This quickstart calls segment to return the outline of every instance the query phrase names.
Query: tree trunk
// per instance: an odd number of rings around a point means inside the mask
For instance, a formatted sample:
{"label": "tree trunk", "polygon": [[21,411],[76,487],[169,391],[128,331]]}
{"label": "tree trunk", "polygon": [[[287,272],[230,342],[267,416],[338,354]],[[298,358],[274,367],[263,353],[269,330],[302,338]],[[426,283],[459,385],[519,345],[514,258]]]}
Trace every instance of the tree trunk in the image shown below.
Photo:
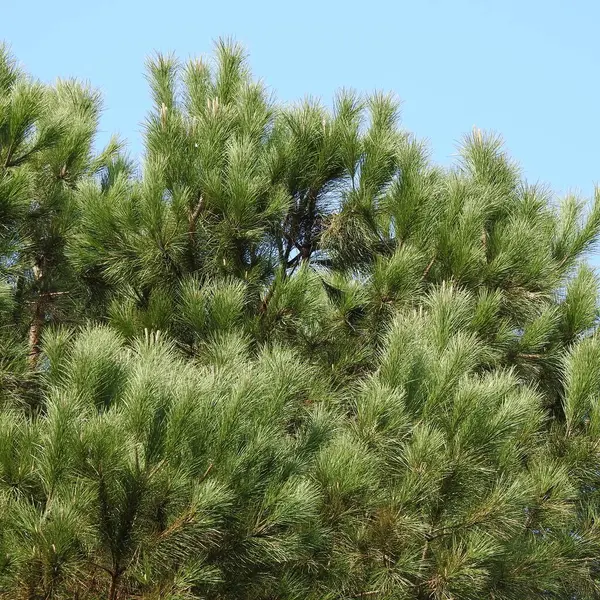
{"label": "tree trunk", "polygon": [[[40,349],[40,344],[44,321],[44,296],[39,294],[36,300],[31,323],[29,328],[28,343],[29,351],[28,358],[30,369],[36,369],[41,350]],[[40,282],[43,276],[43,270],[36,264],[33,269],[34,277],[36,284]]]}
{"label": "tree trunk", "polygon": [[188,228],[189,244],[190,266],[192,271],[196,271],[196,233],[197,223],[204,206],[204,197],[200,194],[196,205],[193,211],[189,213],[189,224]]}
{"label": "tree trunk", "polygon": [[119,575],[119,571],[115,570],[111,575],[111,582],[109,590],[108,600],[117,600],[118,595]]}

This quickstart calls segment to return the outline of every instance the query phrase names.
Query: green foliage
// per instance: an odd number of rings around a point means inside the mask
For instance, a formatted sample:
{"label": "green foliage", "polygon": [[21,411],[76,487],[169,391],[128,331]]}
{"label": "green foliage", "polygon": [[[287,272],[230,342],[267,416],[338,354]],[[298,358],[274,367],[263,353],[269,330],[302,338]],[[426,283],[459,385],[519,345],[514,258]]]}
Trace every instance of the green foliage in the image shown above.
{"label": "green foliage", "polygon": [[393,96],[340,91],[330,109],[312,99],[283,107],[252,77],[243,49],[231,41],[219,41],[213,62],[156,55],[146,65],[154,105],[146,120],[144,161],[138,170],[115,137],[100,153],[93,148],[101,104],[97,92],[70,79],[47,87],[25,75],[3,45],[0,56],[0,599],[157,599],[338,600],[593,599],[599,595],[600,344],[597,331],[598,279],[585,258],[600,236],[600,192],[590,204],[571,196],[558,202],[549,190],[528,184],[498,138],[475,130],[463,140],[456,163],[445,169],[431,163],[426,146],[400,128],[398,103]]}

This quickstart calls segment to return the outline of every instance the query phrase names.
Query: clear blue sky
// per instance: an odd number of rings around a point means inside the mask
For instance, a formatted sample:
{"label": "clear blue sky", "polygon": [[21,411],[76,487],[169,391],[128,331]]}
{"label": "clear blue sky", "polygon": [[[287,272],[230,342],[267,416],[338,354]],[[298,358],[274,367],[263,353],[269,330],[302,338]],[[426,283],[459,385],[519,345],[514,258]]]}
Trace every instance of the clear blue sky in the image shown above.
{"label": "clear blue sky", "polygon": [[211,52],[212,40],[222,35],[235,37],[247,47],[254,72],[285,102],[311,94],[328,102],[336,89],[344,86],[366,91],[378,89],[395,91],[402,100],[404,125],[419,136],[429,138],[436,161],[447,162],[461,136],[475,125],[502,133],[513,156],[520,162],[529,180],[549,183],[557,192],[578,191],[589,196],[600,177],[600,121],[598,108],[600,52],[600,2],[596,0],[373,0],[369,1],[307,0],[302,2],[191,0],[150,1],[132,0],[64,0],[60,2],[3,0],[0,38],[8,41],[17,57],[32,74],[49,82],[59,76],[74,76],[89,80],[103,92],[106,108],[102,121],[102,140],[115,131],[127,138],[134,156],[141,151],[140,125],[150,104],[142,67],[146,56],[154,50],[175,51],[181,58]]}

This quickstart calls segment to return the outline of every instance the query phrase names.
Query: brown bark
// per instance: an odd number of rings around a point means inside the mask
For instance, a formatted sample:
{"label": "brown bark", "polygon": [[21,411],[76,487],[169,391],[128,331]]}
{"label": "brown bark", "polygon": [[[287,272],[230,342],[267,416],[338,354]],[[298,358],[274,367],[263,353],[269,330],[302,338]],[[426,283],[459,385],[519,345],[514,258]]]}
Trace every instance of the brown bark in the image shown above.
{"label": "brown bark", "polygon": [[[28,358],[29,365],[31,369],[36,369],[41,351],[40,346],[41,337],[44,323],[45,301],[44,296],[40,294],[35,301],[32,319],[29,329],[28,342],[29,351]],[[34,277],[36,284],[40,282],[43,276],[43,272],[40,266],[36,264],[33,269]]]}
{"label": "brown bark", "polygon": [[189,217],[189,234],[192,239],[194,235],[196,230],[196,224],[200,214],[204,206],[204,200],[202,195],[200,195],[196,206],[192,212]]}
{"label": "brown bark", "polygon": [[29,350],[28,359],[30,368],[35,369],[37,365],[41,351],[40,348],[40,342],[43,325],[42,311],[40,305],[40,301],[37,301],[32,322],[29,329]]}
{"label": "brown bark", "polygon": [[425,279],[428,275],[435,261],[435,255],[430,261],[427,266],[423,274],[422,279]]}
{"label": "brown bark", "polygon": [[193,211],[189,212],[188,220],[189,222],[188,230],[189,242],[189,253],[192,270],[196,268],[196,240],[195,238],[197,222],[200,215],[204,207],[204,197],[200,194],[196,205]]}
{"label": "brown bark", "polygon": [[259,312],[261,315],[267,312],[268,305],[274,293],[275,282],[273,282],[267,293],[261,303],[260,302]]}
{"label": "brown bark", "polygon": [[117,600],[118,596],[119,574],[118,570],[115,570],[111,576],[111,582],[109,590],[108,600]]}

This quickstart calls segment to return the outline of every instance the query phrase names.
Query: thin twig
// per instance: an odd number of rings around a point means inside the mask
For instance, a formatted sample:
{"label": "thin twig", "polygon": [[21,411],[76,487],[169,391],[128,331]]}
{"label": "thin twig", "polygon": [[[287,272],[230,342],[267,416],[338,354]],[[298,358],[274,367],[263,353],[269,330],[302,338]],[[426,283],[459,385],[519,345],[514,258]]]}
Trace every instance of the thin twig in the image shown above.
{"label": "thin twig", "polygon": [[425,279],[427,276],[431,268],[434,263],[435,259],[435,255],[434,255],[427,266],[422,276],[422,279]]}
{"label": "thin twig", "polygon": [[214,466],[213,463],[210,463],[210,464],[200,479],[200,482],[204,481],[204,480],[209,474]]}

